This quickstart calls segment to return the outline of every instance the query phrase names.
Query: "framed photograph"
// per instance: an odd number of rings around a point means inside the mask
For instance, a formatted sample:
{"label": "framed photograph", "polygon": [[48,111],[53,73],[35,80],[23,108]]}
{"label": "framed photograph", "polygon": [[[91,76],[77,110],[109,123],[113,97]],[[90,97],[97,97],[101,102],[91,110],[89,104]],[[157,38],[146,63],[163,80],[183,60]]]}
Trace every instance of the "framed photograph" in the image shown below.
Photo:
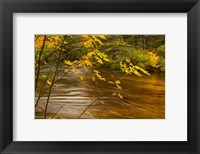
{"label": "framed photograph", "polygon": [[147,1],[143,0],[107,0],[82,1],[60,0],[0,0],[0,7],[0,37],[0,70],[1,84],[0,88],[1,132],[1,153],[116,153],[142,153],[196,154],[200,153],[199,121],[200,117],[199,93],[199,46],[200,4],[198,0],[151,0]]}

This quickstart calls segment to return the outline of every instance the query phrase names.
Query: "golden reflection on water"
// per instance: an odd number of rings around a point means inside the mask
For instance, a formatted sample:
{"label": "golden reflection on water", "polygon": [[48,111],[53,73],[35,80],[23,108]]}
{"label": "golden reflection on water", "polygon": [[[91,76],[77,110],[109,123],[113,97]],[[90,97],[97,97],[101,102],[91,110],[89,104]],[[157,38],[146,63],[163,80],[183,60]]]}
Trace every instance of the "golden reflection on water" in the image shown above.
{"label": "golden reflection on water", "polygon": [[[77,78],[73,78],[69,77],[64,79],[53,88],[48,108],[47,118],[57,118],[74,119],[78,118],[89,119],[165,119],[165,74],[153,74],[149,76],[145,75],[141,77],[135,76],[127,76],[122,80],[121,85],[122,89],[120,92],[124,98],[115,97],[111,94],[117,90],[104,82],[103,81],[98,89],[90,77],[85,81],[81,81]],[[109,73],[104,73],[103,75],[108,81],[110,77],[111,78]],[[36,118],[43,118],[42,113],[36,112]],[[116,74],[114,76],[116,80],[120,78],[124,75]],[[96,102],[94,100],[100,96],[100,91],[104,93]],[[40,104],[42,104],[46,98],[42,96]],[[88,109],[82,114],[87,107]],[[95,103],[90,106],[93,101]]]}

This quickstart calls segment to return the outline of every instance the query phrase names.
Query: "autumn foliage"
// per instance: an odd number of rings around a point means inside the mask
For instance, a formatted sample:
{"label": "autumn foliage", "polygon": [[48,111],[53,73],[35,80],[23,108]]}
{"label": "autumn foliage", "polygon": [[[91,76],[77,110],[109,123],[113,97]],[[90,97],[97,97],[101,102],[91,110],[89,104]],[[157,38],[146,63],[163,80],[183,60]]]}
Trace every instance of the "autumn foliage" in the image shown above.
{"label": "autumn foliage", "polygon": [[103,82],[117,89],[117,91],[111,94],[123,100],[123,96],[119,91],[124,87],[121,87],[121,82],[123,82],[123,78],[110,80],[103,76],[102,70],[106,70],[115,73],[121,73],[125,76],[130,75],[135,75],[140,76],[145,75],[149,76],[154,72],[165,72],[165,35],[35,35],[35,86],[36,96],[35,107],[37,112],[41,110],[37,107],[41,104],[39,102],[41,97],[46,96],[47,98],[45,105],[43,106],[45,119],[49,101],[51,94],[52,87],[64,77],[71,73],[75,76],[79,76],[80,80],[86,80],[89,78],[98,86]]}

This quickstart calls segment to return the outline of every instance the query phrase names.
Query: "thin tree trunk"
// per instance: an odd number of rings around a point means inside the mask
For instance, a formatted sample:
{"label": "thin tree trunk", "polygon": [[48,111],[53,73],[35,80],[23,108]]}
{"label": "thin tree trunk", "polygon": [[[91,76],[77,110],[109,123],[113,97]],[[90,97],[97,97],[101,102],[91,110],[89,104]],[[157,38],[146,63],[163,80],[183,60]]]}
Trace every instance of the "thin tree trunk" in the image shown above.
{"label": "thin tree trunk", "polygon": [[40,72],[41,56],[45,45],[46,39],[46,35],[44,35],[44,39],[39,55],[39,56],[38,60],[39,58],[38,62],[38,66],[36,78],[35,83],[35,92],[37,87],[38,81],[38,80]]}
{"label": "thin tree trunk", "polygon": [[45,85],[49,77],[51,71],[51,67],[50,66],[49,72],[40,90],[38,98],[36,102],[35,107],[36,108],[43,93],[42,92]]}
{"label": "thin tree trunk", "polygon": [[57,72],[61,58],[62,51],[65,38],[66,37],[64,37],[61,47],[58,60],[55,71],[52,82],[50,86],[50,87],[47,100],[45,107],[44,119],[45,118],[46,119],[47,110],[48,106],[51,93],[52,88],[54,84]]}

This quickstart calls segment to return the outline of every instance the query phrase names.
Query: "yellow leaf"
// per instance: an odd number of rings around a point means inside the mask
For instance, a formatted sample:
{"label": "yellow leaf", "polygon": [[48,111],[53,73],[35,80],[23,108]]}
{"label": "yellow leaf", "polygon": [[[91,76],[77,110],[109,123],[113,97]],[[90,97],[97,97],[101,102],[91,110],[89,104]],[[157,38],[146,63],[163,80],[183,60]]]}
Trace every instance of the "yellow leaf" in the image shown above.
{"label": "yellow leaf", "polygon": [[95,77],[93,76],[92,75],[92,80],[95,81]]}
{"label": "yellow leaf", "polygon": [[111,81],[107,81],[109,82],[108,83],[113,84],[115,83]]}
{"label": "yellow leaf", "polygon": [[64,71],[64,72],[68,72],[69,70],[67,67]]}
{"label": "yellow leaf", "polygon": [[85,60],[85,62],[87,66],[91,66],[92,68],[92,65],[90,61],[89,60]]}
{"label": "yellow leaf", "polygon": [[103,61],[100,59],[99,58],[97,62],[101,64],[103,64]]}
{"label": "yellow leaf", "polygon": [[83,39],[88,39],[91,38],[87,35],[81,35]]}
{"label": "yellow leaf", "polygon": [[99,40],[96,36],[92,36],[92,37],[94,40],[95,41],[99,43],[99,44],[103,44],[101,40]]}
{"label": "yellow leaf", "polygon": [[147,71],[142,68],[138,66],[135,66],[136,69],[139,70],[145,74],[150,75],[148,72],[149,71]]}
{"label": "yellow leaf", "polygon": [[73,72],[74,74],[78,74],[78,70],[75,68],[73,68]]}
{"label": "yellow leaf", "polygon": [[48,80],[45,82],[49,85],[51,85],[53,83],[49,80]]}
{"label": "yellow leaf", "polygon": [[116,87],[117,85],[117,89],[122,89],[121,86],[120,87],[117,83]]}
{"label": "yellow leaf", "polygon": [[113,96],[116,96],[118,94],[116,93],[112,93]]}
{"label": "yellow leaf", "polygon": [[115,81],[116,84],[120,84],[120,81],[118,80]]}
{"label": "yellow leaf", "polygon": [[126,58],[126,61],[129,62],[130,62],[130,58]]}
{"label": "yellow leaf", "polygon": [[95,53],[93,52],[88,52],[87,55],[89,58],[93,56]]}
{"label": "yellow leaf", "polygon": [[103,64],[103,62],[99,57],[95,56],[95,60],[96,59],[98,63]]}
{"label": "yellow leaf", "polygon": [[118,92],[118,97],[122,99],[124,97],[119,93]]}
{"label": "yellow leaf", "polygon": [[80,75],[80,79],[83,80],[85,80],[84,76]]}
{"label": "yellow leaf", "polygon": [[67,65],[72,65],[73,63],[68,60],[64,60],[64,63]]}
{"label": "yellow leaf", "polygon": [[88,71],[88,70],[86,66],[84,64],[84,68],[87,73]]}
{"label": "yellow leaf", "polygon": [[97,74],[101,73],[97,70],[95,70],[93,71]]}
{"label": "yellow leaf", "polygon": [[105,81],[107,80],[104,78],[100,78],[100,80]]}
{"label": "yellow leaf", "polygon": [[106,35],[100,35],[98,36],[102,39],[106,39],[105,36]]}
{"label": "yellow leaf", "polygon": [[134,70],[133,73],[138,76],[143,76],[136,70]]}

